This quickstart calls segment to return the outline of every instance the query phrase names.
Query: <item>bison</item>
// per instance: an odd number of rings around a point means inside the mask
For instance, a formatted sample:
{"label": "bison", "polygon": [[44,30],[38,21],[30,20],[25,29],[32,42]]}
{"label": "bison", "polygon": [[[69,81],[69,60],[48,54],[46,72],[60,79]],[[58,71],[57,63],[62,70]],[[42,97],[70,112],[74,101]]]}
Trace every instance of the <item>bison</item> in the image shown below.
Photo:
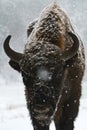
{"label": "bison", "polygon": [[27,33],[28,39],[23,53],[19,53],[10,48],[9,43],[11,36],[9,35],[4,42],[4,48],[5,52],[10,59],[9,62],[10,66],[14,69],[21,73],[25,87],[25,93],[27,105],[27,107],[29,111],[31,117],[34,130],[49,130],[49,127],[52,120],[54,120],[56,130],[73,130],[74,128],[74,121],[78,113],[79,109],[79,104],[81,93],[81,82],[83,77],[85,66],[85,62],[84,49],[83,44],[79,37],[75,32],[68,17],[64,11],[54,2],[43,10],[38,19],[31,23],[28,27]]}

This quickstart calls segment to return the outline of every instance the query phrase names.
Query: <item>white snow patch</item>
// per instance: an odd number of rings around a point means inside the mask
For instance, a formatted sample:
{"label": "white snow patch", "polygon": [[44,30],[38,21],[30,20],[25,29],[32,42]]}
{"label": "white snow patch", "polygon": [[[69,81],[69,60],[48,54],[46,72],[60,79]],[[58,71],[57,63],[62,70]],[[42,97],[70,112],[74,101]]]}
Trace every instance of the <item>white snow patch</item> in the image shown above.
{"label": "white snow patch", "polygon": [[46,81],[51,80],[51,72],[50,72],[44,67],[42,67],[38,69],[37,75],[39,79]]}

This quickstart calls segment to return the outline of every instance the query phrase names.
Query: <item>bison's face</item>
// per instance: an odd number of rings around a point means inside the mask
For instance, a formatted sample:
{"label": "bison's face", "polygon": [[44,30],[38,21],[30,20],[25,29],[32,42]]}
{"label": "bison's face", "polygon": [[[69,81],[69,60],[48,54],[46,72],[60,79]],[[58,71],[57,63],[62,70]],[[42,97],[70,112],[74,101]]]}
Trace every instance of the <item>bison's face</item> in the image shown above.
{"label": "bison's face", "polygon": [[63,59],[62,61],[60,57],[61,56],[61,52],[59,48],[55,45],[52,45],[48,43],[37,43],[37,46],[33,46],[27,51],[26,51],[24,56],[20,62],[20,69],[22,74],[24,85],[25,83],[26,89],[26,93],[27,103],[30,110],[31,108],[31,112],[35,119],[39,120],[39,122],[45,121],[46,122],[50,122],[51,119],[55,111],[58,100],[60,94],[61,88],[62,78],[63,80],[64,67],[65,63]]}
{"label": "bison's face", "polygon": [[4,43],[4,49],[6,53],[10,58],[10,65],[15,69],[21,72],[23,79],[24,85],[25,83],[26,88],[25,93],[26,91],[26,96],[28,108],[30,109],[30,113],[33,119],[34,118],[35,120],[39,120],[39,123],[45,123],[45,124],[50,122],[55,112],[57,104],[59,100],[60,93],[62,88],[61,87],[63,82],[65,67],[67,61],[77,54],[78,49],[79,45],[79,41],[75,34],[69,33],[69,34],[73,41],[73,44],[71,48],[63,52],[60,50],[62,49],[57,46],[53,44],[49,43],[45,43],[41,42],[33,44],[27,49],[26,49],[24,54],[18,53],[12,50],[9,46],[9,44],[10,36],[8,36]]}

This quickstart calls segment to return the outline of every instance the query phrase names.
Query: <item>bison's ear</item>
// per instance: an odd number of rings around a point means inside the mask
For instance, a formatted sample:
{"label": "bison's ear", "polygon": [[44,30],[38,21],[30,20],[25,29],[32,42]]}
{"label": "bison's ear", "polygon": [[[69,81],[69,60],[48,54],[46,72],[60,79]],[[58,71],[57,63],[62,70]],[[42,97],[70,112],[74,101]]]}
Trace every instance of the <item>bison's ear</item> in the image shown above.
{"label": "bison's ear", "polygon": [[10,66],[17,71],[20,72],[20,67],[18,63],[12,60],[10,60],[9,63]]}

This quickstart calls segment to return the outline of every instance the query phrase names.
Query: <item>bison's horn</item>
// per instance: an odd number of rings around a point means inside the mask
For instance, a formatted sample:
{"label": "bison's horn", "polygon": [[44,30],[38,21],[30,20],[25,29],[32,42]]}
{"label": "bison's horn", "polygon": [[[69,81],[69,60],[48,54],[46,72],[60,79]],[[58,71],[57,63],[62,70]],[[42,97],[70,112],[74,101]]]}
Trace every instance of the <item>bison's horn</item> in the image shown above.
{"label": "bison's horn", "polygon": [[23,54],[16,52],[10,48],[9,44],[10,38],[11,40],[11,35],[10,35],[5,39],[4,43],[4,47],[3,45],[4,49],[4,50],[8,57],[12,59],[14,61],[18,63],[19,63],[19,62],[21,59],[23,55]]}
{"label": "bison's horn", "polygon": [[66,61],[70,59],[74,56],[75,56],[78,50],[79,46],[79,40],[76,35],[71,32],[67,33],[71,36],[73,41],[74,41],[72,47],[69,49],[65,50],[62,56],[62,60],[63,59]]}

